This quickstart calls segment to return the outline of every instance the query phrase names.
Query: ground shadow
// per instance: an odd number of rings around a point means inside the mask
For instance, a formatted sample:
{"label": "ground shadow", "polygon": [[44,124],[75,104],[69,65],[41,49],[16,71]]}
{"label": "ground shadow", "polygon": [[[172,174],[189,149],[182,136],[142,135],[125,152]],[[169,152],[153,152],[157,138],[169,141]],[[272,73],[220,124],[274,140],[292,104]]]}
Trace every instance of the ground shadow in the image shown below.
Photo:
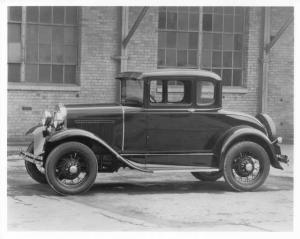
{"label": "ground shadow", "polygon": [[[199,193],[206,193],[221,194],[227,192],[234,192],[225,182],[224,180],[213,182],[205,182],[192,180],[176,181],[167,181],[133,180],[129,178],[127,182],[122,181],[106,182],[96,182],[86,194],[86,195],[114,193],[115,194],[130,194],[134,195],[141,194],[162,194],[166,193],[170,194]],[[41,196],[52,196],[57,195],[50,187],[49,185],[36,183],[32,180],[28,180],[8,179],[8,185],[7,194],[12,197],[17,196],[30,196],[34,195]],[[270,176],[263,186],[262,186],[256,191],[260,192],[275,191],[293,190],[293,178],[286,177]]]}
{"label": "ground shadow", "polygon": [[[221,180],[221,181],[212,182],[190,181],[175,181],[159,182],[157,181],[153,182],[149,181],[135,182],[114,182],[96,183],[90,190],[87,194],[101,193],[106,194],[106,193],[135,194],[149,194],[170,193],[174,193],[178,194],[183,193],[211,193],[218,194],[228,192],[234,192],[228,185],[225,181]],[[268,181],[257,190],[259,192],[276,191],[293,190],[293,179],[288,177],[271,177]]]}
{"label": "ground shadow", "polygon": [[186,193],[223,193],[226,191],[230,191],[230,187],[226,183],[221,181],[213,182],[186,181],[178,181],[158,182],[144,181],[142,182],[122,182],[102,183],[98,183],[93,186],[88,193],[90,194],[97,193],[107,193],[144,194],[177,193],[175,194]]}

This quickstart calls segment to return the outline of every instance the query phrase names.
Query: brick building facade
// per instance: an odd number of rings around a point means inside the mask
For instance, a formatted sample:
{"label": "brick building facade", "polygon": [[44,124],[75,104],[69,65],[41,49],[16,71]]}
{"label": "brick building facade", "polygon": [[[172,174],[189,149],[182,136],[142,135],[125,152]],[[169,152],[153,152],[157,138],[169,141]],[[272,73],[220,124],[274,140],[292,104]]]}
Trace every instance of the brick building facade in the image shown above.
{"label": "brick building facade", "polygon": [[[202,68],[214,71],[222,75],[226,82],[223,88],[223,105],[225,109],[245,112],[254,115],[261,110],[262,66],[262,54],[264,42],[265,9],[260,7],[240,8],[168,8],[150,7],[130,40],[122,57],[122,33],[124,26],[124,9],[120,7],[47,7],[10,7],[8,13],[8,139],[24,139],[24,132],[38,121],[46,108],[52,110],[57,103],[76,103],[117,102],[119,98],[119,87],[115,77],[121,70],[122,61],[126,61],[126,70],[131,71],[151,71],[163,67]],[[269,68],[267,76],[267,112],[275,121],[278,132],[289,142],[293,142],[293,96],[294,28],[291,22],[269,52]],[[271,41],[293,13],[293,7],[271,7],[270,12],[270,39]],[[127,7],[128,30],[133,26],[143,7]],[[42,39],[49,32],[50,39]],[[38,37],[35,44],[34,33]],[[60,40],[60,31],[64,37]],[[34,30],[28,33],[30,27]]]}

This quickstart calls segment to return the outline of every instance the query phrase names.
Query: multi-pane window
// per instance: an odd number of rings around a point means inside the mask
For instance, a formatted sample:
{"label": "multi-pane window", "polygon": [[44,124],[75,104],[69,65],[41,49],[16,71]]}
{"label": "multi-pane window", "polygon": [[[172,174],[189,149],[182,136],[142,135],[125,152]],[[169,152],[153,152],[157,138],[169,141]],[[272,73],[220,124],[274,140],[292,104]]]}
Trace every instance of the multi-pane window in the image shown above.
{"label": "multi-pane window", "polygon": [[[158,67],[196,68],[200,68],[215,72],[223,78],[223,84],[230,86],[243,86],[243,54],[245,38],[246,7],[205,7],[201,8],[195,7],[159,7],[158,37]],[[200,62],[198,62],[198,54],[200,57]]]}
{"label": "multi-pane window", "polygon": [[76,83],[76,78],[77,56],[78,46],[77,42],[78,38],[78,11],[77,7],[8,7],[8,81],[16,81],[52,83]]}
{"label": "multi-pane window", "polygon": [[21,40],[21,34],[22,12],[22,8],[20,7],[12,7],[8,8],[8,64],[8,80],[12,82],[16,82],[20,81],[21,75],[22,50],[21,45],[22,47]]}
{"label": "multi-pane window", "polygon": [[199,34],[199,7],[160,7],[159,10],[158,41],[158,67],[176,67],[193,68],[197,67],[197,62]]}
{"label": "multi-pane window", "polygon": [[201,65],[203,69],[211,70],[222,77],[224,85],[235,86],[241,86],[243,78],[242,70],[243,64],[243,47],[245,23],[245,7],[203,7],[202,28],[203,35],[202,40]]}

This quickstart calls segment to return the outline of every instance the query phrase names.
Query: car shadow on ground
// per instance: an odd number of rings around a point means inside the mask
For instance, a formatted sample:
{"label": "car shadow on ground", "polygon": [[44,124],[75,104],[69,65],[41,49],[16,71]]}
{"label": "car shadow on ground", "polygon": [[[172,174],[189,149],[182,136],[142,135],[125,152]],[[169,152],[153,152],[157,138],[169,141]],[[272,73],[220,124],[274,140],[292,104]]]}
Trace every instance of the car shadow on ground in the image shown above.
{"label": "car shadow on ground", "polygon": [[[167,194],[202,193],[222,194],[228,192],[234,192],[223,180],[212,182],[206,182],[190,180],[180,181],[149,181],[145,180],[133,181],[128,178],[128,182],[121,182],[117,181],[111,182],[96,182],[85,195],[102,194],[112,193],[113,194],[126,194],[130,195],[149,194]],[[35,183],[30,180],[20,182],[16,179],[10,179],[8,182],[8,187],[7,194],[12,197],[19,196],[30,196],[34,195],[41,196],[53,196],[58,195],[46,184]],[[293,190],[293,178],[287,177],[270,176],[267,180],[264,185],[259,188],[256,192],[284,191],[289,190]]]}
{"label": "car shadow on ground", "polygon": [[[224,181],[208,182],[195,181],[173,182],[149,182],[145,181],[136,183],[137,182],[128,183],[124,182],[102,183],[97,183],[91,188],[87,194],[100,193],[113,193],[140,194],[157,194],[161,193],[163,194],[167,193],[169,194],[173,193],[177,194],[192,193],[206,193],[221,194],[227,192],[235,192]],[[293,179],[284,177],[276,177],[279,183],[274,185],[266,184],[260,187],[256,192],[278,191],[293,190]]]}
{"label": "car shadow on ground", "polygon": [[144,181],[140,182],[122,182],[102,183],[98,183],[94,184],[87,194],[100,193],[104,193],[104,194],[108,193],[133,194],[164,194],[166,193],[171,194],[173,193],[178,194],[183,193],[181,194],[188,193],[215,193],[219,194],[228,191],[230,191],[230,187],[226,183],[221,181],[213,182],[186,181],[166,182],[159,182]]}

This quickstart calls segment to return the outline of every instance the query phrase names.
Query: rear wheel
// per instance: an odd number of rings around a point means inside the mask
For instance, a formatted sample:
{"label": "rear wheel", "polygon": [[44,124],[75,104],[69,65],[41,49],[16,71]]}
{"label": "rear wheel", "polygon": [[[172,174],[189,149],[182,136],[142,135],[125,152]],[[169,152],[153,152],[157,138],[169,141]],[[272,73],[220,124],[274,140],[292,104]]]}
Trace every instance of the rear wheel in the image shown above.
{"label": "rear wheel", "polygon": [[196,178],[202,181],[209,181],[211,182],[216,181],[223,176],[223,175],[222,171],[218,171],[216,172],[192,172],[192,175]]}
{"label": "rear wheel", "polygon": [[[43,184],[47,184],[47,182],[45,174],[45,170],[42,166],[38,166],[35,164],[25,160],[25,166],[26,170],[31,177],[33,179],[37,182]],[[32,154],[34,153],[34,147],[32,142],[28,147],[26,151]]]}
{"label": "rear wheel", "polygon": [[57,193],[64,195],[73,194],[77,194],[82,193],[88,191],[93,184],[96,178],[98,170],[97,158],[91,149],[85,145],[81,143],[77,142],[68,142],[60,145],[55,148],[49,155],[47,159],[45,168],[46,170],[46,177],[49,184]]}
{"label": "rear wheel", "polygon": [[249,141],[245,141],[236,144],[231,147],[228,151],[225,157],[223,167],[224,176],[225,180],[229,185],[233,189],[237,191],[251,191],[256,189],[263,184],[267,177],[269,173],[270,167],[270,163],[268,155],[265,150],[261,146],[256,143]]}

